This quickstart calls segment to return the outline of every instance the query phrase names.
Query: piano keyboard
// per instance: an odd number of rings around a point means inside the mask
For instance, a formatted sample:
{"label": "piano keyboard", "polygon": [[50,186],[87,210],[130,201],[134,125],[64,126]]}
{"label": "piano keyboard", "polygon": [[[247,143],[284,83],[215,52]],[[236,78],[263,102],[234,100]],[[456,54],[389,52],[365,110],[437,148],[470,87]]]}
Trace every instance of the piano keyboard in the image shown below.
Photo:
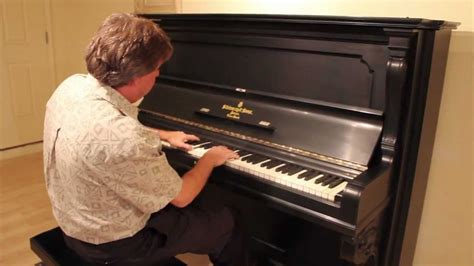
{"label": "piano keyboard", "polygon": [[[321,172],[313,169],[309,169],[296,165],[245,151],[233,149],[239,154],[240,158],[235,160],[230,160],[225,163],[226,166],[244,172],[248,173],[256,177],[277,183],[283,186],[307,193],[326,200],[334,202],[337,194],[343,191],[348,182],[344,178]],[[203,141],[193,146],[193,150],[187,152],[192,156],[197,159],[201,158],[210,148],[219,144]],[[162,141],[163,147],[173,148],[169,143]]]}

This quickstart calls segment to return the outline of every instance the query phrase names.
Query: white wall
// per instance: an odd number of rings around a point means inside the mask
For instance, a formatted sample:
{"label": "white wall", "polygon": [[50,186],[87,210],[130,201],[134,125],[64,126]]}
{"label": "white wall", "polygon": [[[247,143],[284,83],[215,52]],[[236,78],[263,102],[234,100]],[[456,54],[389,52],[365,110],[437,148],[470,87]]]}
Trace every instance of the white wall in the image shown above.
{"label": "white wall", "polygon": [[134,6],[133,0],[102,0],[98,1],[94,0],[49,0],[51,3],[51,18],[53,31],[52,36],[55,61],[56,79],[57,85],[68,76],[77,73],[86,73],[84,58],[86,46],[104,19],[109,15],[115,12],[134,12]]}
{"label": "white wall", "polygon": [[182,10],[183,13],[236,13],[291,14],[326,15],[350,16],[402,17],[426,18],[455,21],[462,22],[460,30],[473,32],[473,7],[472,0],[365,0],[356,1],[350,0],[181,0]]}
{"label": "white wall", "polygon": [[436,19],[462,22],[461,26],[452,35],[444,87],[431,167],[413,265],[474,265],[473,251],[474,225],[472,219],[474,213],[472,193],[474,189],[472,170],[473,160],[472,153],[474,145],[472,128],[473,100],[473,32],[474,28],[473,19],[474,10],[472,1],[462,0],[361,0],[357,1],[349,0],[191,0],[182,0],[182,13],[252,13],[326,15],[350,16],[404,17]]}

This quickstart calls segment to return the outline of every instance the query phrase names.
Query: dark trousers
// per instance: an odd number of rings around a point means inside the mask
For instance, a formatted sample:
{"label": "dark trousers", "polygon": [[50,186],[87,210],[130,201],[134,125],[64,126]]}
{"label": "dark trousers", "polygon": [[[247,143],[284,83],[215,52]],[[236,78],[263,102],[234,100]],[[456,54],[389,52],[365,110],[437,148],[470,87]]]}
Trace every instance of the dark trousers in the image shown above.
{"label": "dark trousers", "polygon": [[156,265],[160,261],[183,253],[208,254],[211,261],[214,265],[225,266],[229,265],[244,266],[248,265],[248,255],[245,249],[247,239],[240,225],[237,212],[231,208],[203,202],[198,198],[186,208],[179,208],[169,205],[151,216],[145,228],[132,237],[99,245],[89,244],[67,236],[65,238],[67,245],[86,260],[100,265],[106,264],[115,266],[128,265]]}

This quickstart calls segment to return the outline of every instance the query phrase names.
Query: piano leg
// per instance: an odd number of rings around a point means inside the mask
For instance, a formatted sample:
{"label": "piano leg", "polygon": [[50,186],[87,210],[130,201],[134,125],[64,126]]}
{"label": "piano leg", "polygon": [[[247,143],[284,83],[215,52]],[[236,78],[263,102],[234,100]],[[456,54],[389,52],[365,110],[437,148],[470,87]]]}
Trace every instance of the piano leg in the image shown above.
{"label": "piano leg", "polygon": [[340,258],[344,259],[354,265],[378,265],[379,253],[379,248],[381,233],[381,221],[383,216],[379,215],[371,221],[367,227],[354,237],[349,237],[345,236],[341,238]]}

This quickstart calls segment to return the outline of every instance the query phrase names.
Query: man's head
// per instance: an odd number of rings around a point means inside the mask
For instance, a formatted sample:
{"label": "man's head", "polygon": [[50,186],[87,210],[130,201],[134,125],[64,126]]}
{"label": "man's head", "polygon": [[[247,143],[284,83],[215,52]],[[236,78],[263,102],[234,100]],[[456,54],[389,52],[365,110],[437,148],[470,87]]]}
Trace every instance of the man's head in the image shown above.
{"label": "man's head", "polygon": [[[173,50],[169,39],[163,30],[150,20],[130,14],[120,14],[113,14],[106,19],[100,27],[88,46],[85,58],[88,72],[101,82],[102,84],[110,86],[116,89],[128,85],[135,80],[145,77],[145,83],[152,79],[152,87],[154,82],[154,78],[159,74],[159,66],[171,57]],[[150,84],[140,84],[148,86]]]}

